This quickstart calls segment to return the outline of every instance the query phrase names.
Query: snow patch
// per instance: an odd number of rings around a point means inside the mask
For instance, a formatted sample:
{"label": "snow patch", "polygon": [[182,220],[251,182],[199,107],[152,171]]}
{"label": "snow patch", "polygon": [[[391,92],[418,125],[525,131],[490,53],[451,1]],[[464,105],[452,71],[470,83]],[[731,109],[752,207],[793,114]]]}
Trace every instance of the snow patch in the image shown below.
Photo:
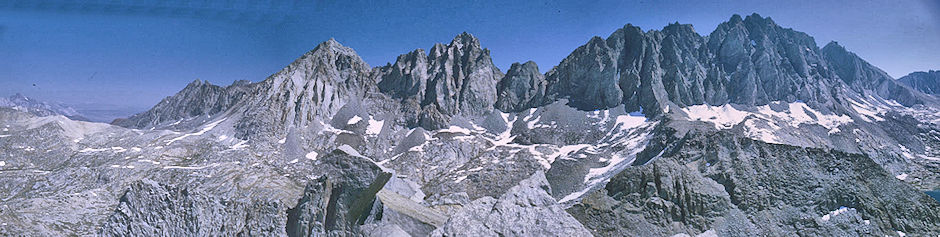
{"label": "snow patch", "polygon": [[557,202],[562,203],[567,202],[573,200],[574,200],[582,196],[593,188],[592,186],[587,186],[587,187],[580,191],[574,192],[568,195],[567,195]]}
{"label": "snow patch", "polygon": [[576,144],[572,145],[566,145],[559,148],[557,152],[554,153],[550,156],[552,161],[556,160],[560,157],[565,156],[565,157],[570,155],[570,154],[592,146],[593,145],[587,144]]}
{"label": "snow patch", "polygon": [[364,157],[356,150],[350,146],[345,144],[337,148],[338,149],[343,152],[349,155],[359,157]]}
{"label": "snow patch", "polygon": [[176,141],[178,141],[191,136],[200,136],[213,129],[220,123],[224,121],[226,119],[223,119],[210,123],[203,127],[200,131],[193,133],[185,134],[179,137],[167,141],[166,145],[169,145]]}
{"label": "snow patch", "polygon": [[849,208],[842,206],[844,207],[840,207],[836,210],[830,212],[830,213],[823,216],[821,217],[822,221],[829,221],[831,218],[841,214],[851,209],[852,210],[854,210],[854,208]]}
{"label": "snow patch", "polygon": [[194,170],[199,170],[207,168],[219,166],[221,164],[215,163],[212,164],[204,166],[195,166],[191,167],[185,166],[164,166],[163,169],[175,169]]}
{"label": "snow patch", "polygon": [[316,160],[318,155],[319,154],[315,151],[311,151],[305,155],[305,158],[311,160]]}
{"label": "snow patch", "polygon": [[700,121],[705,121],[713,123],[717,129],[721,129],[730,128],[744,120],[750,113],[738,110],[729,104],[727,104],[720,106],[713,106],[705,104],[706,105],[693,105],[682,109],[688,115],[690,119]]}
{"label": "snow patch", "polygon": [[522,119],[527,122],[526,124],[529,129],[533,129],[536,128],[536,122],[537,124],[540,120],[540,116],[535,116],[534,114],[537,110],[537,108],[533,108],[529,109],[528,114],[528,115]]}
{"label": "snow patch", "polygon": [[914,159],[915,157],[915,156],[911,154],[909,149],[906,146],[902,145],[899,144],[899,147],[902,152],[902,154],[905,158],[910,159]]}
{"label": "snow patch", "polygon": [[436,131],[439,133],[443,132],[450,133],[459,133],[467,135],[469,135],[471,134],[471,130],[469,130],[469,129],[457,126],[450,126],[450,127]]}
{"label": "snow patch", "polygon": [[140,159],[142,160],[138,160],[138,162],[145,163],[150,163],[154,165],[158,165],[161,163],[159,162],[147,159]]}
{"label": "snow patch", "polygon": [[698,237],[718,237],[718,236],[717,232],[713,229],[710,229],[698,235],[695,236]]}
{"label": "snow patch", "polygon": [[779,139],[775,133],[783,126],[788,126],[796,128],[803,124],[817,124],[829,130],[827,134],[840,133],[839,126],[853,122],[852,118],[846,115],[825,114],[810,107],[802,102],[786,103],[786,109],[780,112],[771,109],[770,105],[758,106],[755,112],[739,110],[728,104],[720,106],[700,105],[689,106],[683,109],[691,120],[710,122],[714,124],[717,129],[729,129],[744,122],[745,133],[748,137],[770,143],[777,143]]}
{"label": "snow patch", "polygon": [[380,121],[379,120],[375,120],[370,117],[369,121],[368,119],[368,124],[366,128],[366,134],[371,135],[376,135],[380,133],[383,127],[385,122],[384,120]]}
{"label": "snow patch", "polygon": [[362,118],[360,117],[361,116],[355,115],[347,121],[347,125],[352,125],[356,124],[361,121],[362,121]]}
{"label": "snow patch", "polygon": [[909,174],[904,173],[900,174],[896,176],[895,177],[900,180],[907,180],[905,179],[909,176],[907,175]]}
{"label": "snow patch", "polygon": [[863,116],[860,117],[867,122],[872,122],[871,118],[877,121],[882,121],[886,120],[878,115],[880,111],[868,102],[863,103],[849,98],[849,101],[855,111]]}
{"label": "snow patch", "polygon": [[99,152],[107,150],[111,150],[108,148],[86,148],[79,151],[79,152],[83,153],[92,152]]}

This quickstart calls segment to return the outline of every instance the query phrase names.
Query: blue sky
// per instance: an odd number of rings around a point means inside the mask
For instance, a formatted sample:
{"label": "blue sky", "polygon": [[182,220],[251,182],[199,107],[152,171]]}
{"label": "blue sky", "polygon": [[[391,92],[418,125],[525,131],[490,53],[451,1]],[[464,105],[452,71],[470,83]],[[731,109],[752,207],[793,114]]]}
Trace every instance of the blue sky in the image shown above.
{"label": "blue sky", "polygon": [[515,1],[503,3],[492,1],[267,1],[231,0],[207,4],[178,1],[127,0],[115,5],[108,1],[58,0],[13,0],[0,2],[0,96],[19,92],[37,98],[74,105],[80,109],[138,111],[146,109],[198,78],[223,85],[242,79],[260,81],[330,37],[355,50],[373,67],[391,62],[399,55],[418,48],[428,48],[438,42],[448,42],[460,32],[467,31],[480,38],[483,46],[490,49],[495,63],[505,71],[512,62],[536,61],[543,71],[550,69],[573,50],[595,35],[605,37],[628,22],[647,29],[659,29],[671,22],[692,23],[698,33],[706,35],[733,14],[747,15],[755,12],[773,18],[777,23],[813,35],[821,46],[833,39],[897,78],[913,71],[940,69],[940,3],[931,0],[787,1]]}

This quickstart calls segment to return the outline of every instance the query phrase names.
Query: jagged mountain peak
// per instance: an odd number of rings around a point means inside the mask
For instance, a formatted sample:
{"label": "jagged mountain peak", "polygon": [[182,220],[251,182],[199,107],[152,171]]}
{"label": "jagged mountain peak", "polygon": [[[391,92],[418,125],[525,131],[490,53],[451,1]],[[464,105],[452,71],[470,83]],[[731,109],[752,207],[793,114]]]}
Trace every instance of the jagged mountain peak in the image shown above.
{"label": "jagged mountain peak", "polygon": [[681,35],[686,36],[694,34],[697,35],[697,33],[694,28],[693,25],[689,24],[682,24],[678,22],[676,22],[668,25],[662,29],[662,33],[669,35]]}
{"label": "jagged mountain peak", "polygon": [[343,45],[331,38],[305,54],[283,69],[259,83],[254,89],[253,93],[244,104],[236,110],[240,116],[235,124],[236,136],[242,138],[280,137],[287,133],[288,128],[303,127],[329,120],[345,103],[359,98],[373,87],[375,82],[371,80],[372,69],[354,50]]}
{"label": "jagged mountain peak", "polygon": [[463,32],[454,37],[450,44],[452,46],[456,46],[462,48],[465,46],[480,48],[480,42],[478,38],[467,32]]}
{"label": "jagged mountain peak", "polygon": [[841,51],[848,52],[845,48],[845,47],[841,45],[836,41],[829,41],[822,49],[822,50],[831,51],[837,51],[835,50]]}
{"label": "jagged mountain peak", "polygon": [[[332,37],[328,40],[320,43],[312,50],[306,53],[296,60],[293,64],[307,64],[312,63],[304,61],[317,60],[319,64],[326,66],[334,63],[337,70],[349,69],[350,67],[354,67],[358,69],[370,67],[354,50],[341,44]],[[291,70],[290,65],[284,70]]]}
{"label": "jagged mountain peak", "polygon": [[756,24],[761,23],[769,25],[776,25],[774,21],[769,17],[762,17],[760,14],[756,13],[752,13],[752,14],[745,17],[743,21],[743,22],[747,23],[750,22]]}
{"label": "jagged mountain peak", "polygon": [[194,87],[211,86],[215,86],[206,80],[195,79],[195,80],[189,83],[186,87],[187,88]]}
{"label": "jagged mountain peak", "polygon": [[504,75],[493,63],[488,50],[481,47],[479,39],[465,32],[458,35],[447,45],[436,43],[427,54],[423,55],[423,50],[416,50],[398,57],[395,63],[381,68],[378,83],[379,90],[410,105],[406,109],[417,109],[421,111],[407,111],[417,116],[407,119],[409,126],[419,126],[429,129],[435,129],[448,125],[450,117],[459,114],[474,116],[486,114],[492,111],[496,96],[496,84]]}
{"label": "jagged mountain peak", "polygon": [[528,61],[522,64],[517,62],[512,64],[510,68],[506,74],[497,85],[497,90],[498,98],[495,107],[500,110],[506,112],[518,112],[533,107],[544,105],[545,101],[545,92],[547,84],[544,75],[540,73],[538,66],[534,61]]}
{"label": "jagged mountain peak", "polygon": [[354,50],[343,45],[337,41],[333,37],[327,40],[322,42],[315,47],[311,52],[340,52],[344,54],[356,54]]}
{"label": "jagged mountain peak", "polygon": [[[482,47],[479,39],[467,32],[458,33],[448,44],[437,43],[429,50],[417,49],[399,56],[395,62],[373,70],[351,49],[332,39],[325,41],[261,84],[255,104],[269,104],[264,108],[273,109],[279,103],[288,104],[284,115],[299,121],[318,116],[331,116],[347,100],[342,96],[361,95],[371,87],[418,110],[408,112],[416,116],[404,120],[410,125],[433,129],[445,126],[451,117],[460,114],[474,116],[487,114],[495,108],[505,111],[520,111],[566,98],[570,106],[583,110],[607,109],[623,104],[628,111],[642,111],[649,116],[657,116],[671,104],[681,107],[702,104],[720,105],[729,103],[759,105],[775,101],[805,101],[809,104],[832,106],[832,91],[824,88],[836,87],[833,74],[814,39],[804,33],[779,26],[770,18],[755,13],[747,16],[734,15],[706,37],[696,33],[692,25],[675,22],[657,30],[645,31],[629,23],[606,38],[594,36],[546,74],[539,73],[535,63],[514,64],[505,75],[493,64],[488,50]],[[315,101],[309,105],[319,107],[311,112],[296,107],[309,99]],[[860,61],[860,68],[874,68],[869,64]]]}
{"label": "jagged mountain peak", "polygon": [[727,22],[724,23],[733,24],[738,24],[743,22],[741,15],[737,14],[733,14]]}

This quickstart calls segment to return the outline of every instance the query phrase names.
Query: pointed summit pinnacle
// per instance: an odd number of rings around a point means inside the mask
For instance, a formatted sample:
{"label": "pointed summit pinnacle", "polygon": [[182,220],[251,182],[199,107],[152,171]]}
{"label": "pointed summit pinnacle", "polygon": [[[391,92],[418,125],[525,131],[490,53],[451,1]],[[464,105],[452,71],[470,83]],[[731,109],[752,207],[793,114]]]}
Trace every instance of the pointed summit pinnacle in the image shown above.
{"label": "pointed summit pinnacle", "polygon": [[471,34],[466,32],[462,32],[462,33],[454,37],[455,38],[451,41],[450,45],[464,45],[471,46],[480,47],[480,43],[478,39],[474,36]]}

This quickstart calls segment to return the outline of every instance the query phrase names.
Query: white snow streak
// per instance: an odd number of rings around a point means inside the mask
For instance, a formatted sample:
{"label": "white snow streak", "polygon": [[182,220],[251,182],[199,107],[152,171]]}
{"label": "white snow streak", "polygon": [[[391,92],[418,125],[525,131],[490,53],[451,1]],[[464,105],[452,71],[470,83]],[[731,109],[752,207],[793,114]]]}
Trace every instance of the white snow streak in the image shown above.
{"label": "white snow streak", "polygon": [[200,131],[193,133],[185,134],[179,137],[169,140],[165,145],[169,145],[176,141],[178,141],[190,136],[199,136],[211,130],[220,123],[224,121],[226,119],[222,119],[217,121],[210,123],[203,127]]}

